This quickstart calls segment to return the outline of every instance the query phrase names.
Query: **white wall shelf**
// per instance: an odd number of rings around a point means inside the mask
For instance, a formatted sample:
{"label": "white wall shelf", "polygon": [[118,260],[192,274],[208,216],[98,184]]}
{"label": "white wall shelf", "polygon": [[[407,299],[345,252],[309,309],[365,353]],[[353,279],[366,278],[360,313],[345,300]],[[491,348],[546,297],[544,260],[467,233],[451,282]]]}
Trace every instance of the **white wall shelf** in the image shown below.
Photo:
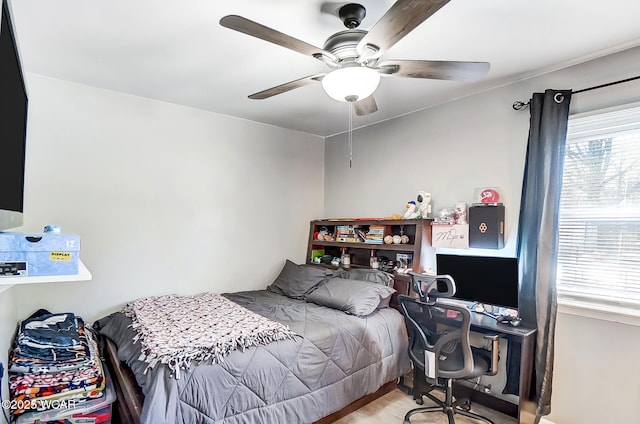
{"label": "white wall shelf", "polygon": [[79,261],[79,270],[78,274],[68,275],[30,276],[0,277],[0,293],[15,285],[29,284],[48,283],[74,282],[79,281],[88,281],[92,280],[92,274],[86,267],[82,261]]}

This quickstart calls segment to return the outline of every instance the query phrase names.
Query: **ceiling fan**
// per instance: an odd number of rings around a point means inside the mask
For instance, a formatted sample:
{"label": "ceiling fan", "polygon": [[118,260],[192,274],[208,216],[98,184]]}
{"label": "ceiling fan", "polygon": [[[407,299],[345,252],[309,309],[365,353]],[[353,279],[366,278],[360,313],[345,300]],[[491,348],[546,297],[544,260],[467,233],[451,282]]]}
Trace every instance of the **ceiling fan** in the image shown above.
{"label": "ceiling fan", "polygon": [[488,72],[490,65],[486,62],[415,60],[380,60],[381,56],[401,39],[450,1],[448,0],[398,0],[368,32],[357,28],[367,13],[361,4],[349,3],[339,8],[339,17],[348,29],[331,35],[320,48],[243,17],[235,15],[229,15],[221,18],[220,25],[259,38],[314,58],[323,62],[331,68],[330,72],[311,75],[270,88],[250,95],[249,99],[265,99],[319,81],[329,96],[340,101],[352,102],[357,115],[362,116],[379,110],[373,94],[379,84],[380,76],[384,76],[449,80],[472,80],[483,76]]}

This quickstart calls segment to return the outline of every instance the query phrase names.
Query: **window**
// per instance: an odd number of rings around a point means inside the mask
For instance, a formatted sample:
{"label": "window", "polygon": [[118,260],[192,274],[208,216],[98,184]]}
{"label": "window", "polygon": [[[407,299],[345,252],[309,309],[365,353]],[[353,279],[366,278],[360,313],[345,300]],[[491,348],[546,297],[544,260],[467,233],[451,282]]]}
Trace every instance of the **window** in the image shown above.
{"label": "window", "polygon": [[558,290],[561,297],[568,297],[589,302],[640,310],[640,105],[620,110],[570,118],[568,130],[559,221]]}

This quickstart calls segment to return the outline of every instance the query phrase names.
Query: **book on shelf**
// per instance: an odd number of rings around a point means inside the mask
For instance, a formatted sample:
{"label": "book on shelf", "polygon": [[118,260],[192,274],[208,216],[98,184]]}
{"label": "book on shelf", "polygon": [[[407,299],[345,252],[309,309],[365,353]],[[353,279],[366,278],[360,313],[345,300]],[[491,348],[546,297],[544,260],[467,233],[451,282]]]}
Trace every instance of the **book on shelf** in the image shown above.
{"label": "book on shelf", "polygon": [[366,244],[383,244],[383,240],[381,239],[367,239],[363,242]]}
{"label": "book on shelf", "polygon": [[385,235],[385,226],[375,225],[370,225],[368,230],[366,234],[366,238],[365,242],[369,243],[378,244],[383,244],[383,239]]}
{"label": "book on shelf", "polygon": [[353,236],[340,236],[336,238],[336,241],[340,242],[357,243],[361,241],[357,238]]}

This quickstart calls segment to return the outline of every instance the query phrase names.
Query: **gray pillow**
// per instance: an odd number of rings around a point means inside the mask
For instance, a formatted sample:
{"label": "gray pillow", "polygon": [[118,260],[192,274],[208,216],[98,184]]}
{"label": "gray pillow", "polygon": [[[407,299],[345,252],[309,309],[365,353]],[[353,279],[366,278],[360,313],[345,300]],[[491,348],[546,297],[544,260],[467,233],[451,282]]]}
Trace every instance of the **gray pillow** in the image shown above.
{"label": "gray pillow", "polygon": [[340,310],[346,313],[362,317],[371,314],[377,309],[388,306],[390,297],[397,290],[381,284],[377,284],[366,281],[339,278],[335,277],[327,280],[321,283],[310,293],[305,296],[306,301],[331,308]]}
{"label": "gray pillow", "polygon": [[284,295],[296,299],[303,299],[305,294],[314,289],[317,284],[334,274],[331,270],[320,266],[308,265],[303,264],[299,265],[287,259],[286,263],[278,276],[271,285],[267,286],[267,290],[277,294]]}
{"label": "gray pillow", "polygon": [[342,271],[335,276],[345,279],[351,279],[356,280],[367,281],[375,283],[383,284],[392,288],[394,284],[394,279],[392,274],[382,271],[374,269],[358,268],[359,269],[344,270],[340,270]]}

